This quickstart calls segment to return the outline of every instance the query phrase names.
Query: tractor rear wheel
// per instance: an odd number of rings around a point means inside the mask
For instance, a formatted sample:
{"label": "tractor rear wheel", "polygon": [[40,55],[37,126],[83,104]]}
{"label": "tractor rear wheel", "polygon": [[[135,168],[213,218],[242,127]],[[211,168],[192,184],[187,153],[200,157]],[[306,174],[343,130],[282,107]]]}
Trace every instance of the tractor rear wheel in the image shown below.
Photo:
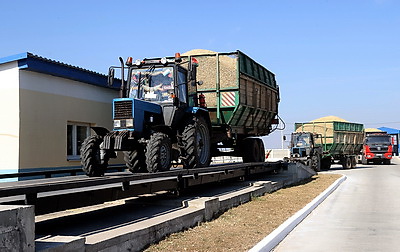
{"label": "tractor rear wheel", "polygon": [[321,158],[319,153],[314,153],[314,154],[311,158],[312,169],[317,172],[321,171]]}
{"label": "tractor rear wheel", "polygon": [[145,155],[146,159],[146,163],[148,172],[152,173],[160,171],[166,171],[170,169],[171,165],[171,158],[172,150],[171,141],[166,134],[159,132],[155,132],[157,133],[152,134],[146,148],[146,153]]}
{"label": "tractor rear wheel", "polygon": [[132,151],[124,151],[124,160],[129,171],[133,173],[144,171],[146,170],[145,165],[146,167],[145,159],[145,155],[144,148],[139,144],[137,144],[134,148],[136,149]]}
{"label": "tractor rear wheel", "polygon": [[197,117],[199,118],[194,118],[188,121],[185,126],[182,133],[182,142],[184,155],[183,159],[184,168],[189,169],[196,167],[206,167],[210,165],[211,159],[211,147],[210,134],[208,126],[206,122],[203,117]]}
{"label": "tractor rear wheel", "polygon": [[85,139],[82,145],[80,150],[81,154],[81,163],[83,171],[89,176],[92,177],[99,176],[103,176],[108,165],[108,158],[106,154],[102,159],[101,154],[100,145],[103,141],[103,137],[96,135],[92,135]]}

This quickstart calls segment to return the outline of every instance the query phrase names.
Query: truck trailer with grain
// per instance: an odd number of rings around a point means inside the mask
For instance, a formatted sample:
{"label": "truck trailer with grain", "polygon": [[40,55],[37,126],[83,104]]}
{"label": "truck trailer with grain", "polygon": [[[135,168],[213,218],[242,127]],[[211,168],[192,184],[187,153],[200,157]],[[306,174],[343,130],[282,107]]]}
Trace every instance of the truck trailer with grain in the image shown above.
{"label": "truck trailer with grain", "polygon": [[184,168],[204,167],[210,164],[211,156],[226,155],[243,157],[243,162],[263,162],[265,158],[263,141],[257,136],[267,135],[273,130],[272,125],[278,123],[279,90],[274,74],[240,51],[228,53],[218,53],[205,50],[193,50],[181,55],[177,53],[175,57],[153,58],[133,61],[130,56],[125,63],[120,57],[120,66],[110,67],[109,74],[109,84],[113,85],[115,68],[121,71],[120,97],[113,100],[113,111],[114,129],[110,131],[102,127],[92,127],[96,134],[87,138],[81,147],[81,163],[86,174],[90,176],[103,176],[109,160],[116,157],[116,151],[123,151],[127,168],[133,172],[145,171],[152,172],[169,170],[172,164],[182,164]]}
{"label": "truck trailer with grain", "polygon": [[319,136],[315,143],[315,146],[322,146],[321,169],[325,170],[329,169],[331,165],[334,161],[338,161],[344,169],[355,168],[357,161],[357,156],[360,152],[362,148],[364,135],[363,134],[364,128],[363,124],[353,123],[344,120],[334,116],[328,116],[310,122],[302,123],[295,123],[295,132],[309,132]]}

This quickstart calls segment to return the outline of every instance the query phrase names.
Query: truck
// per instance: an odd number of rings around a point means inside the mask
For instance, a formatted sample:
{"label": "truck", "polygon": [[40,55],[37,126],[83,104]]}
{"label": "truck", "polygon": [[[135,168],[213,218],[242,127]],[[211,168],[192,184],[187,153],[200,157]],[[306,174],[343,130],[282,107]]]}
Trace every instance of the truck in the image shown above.
{"label": "truck", "polygon": [[[265,162],[264,144],[260,136],[267,135],[274,130],[273,125],[278,123],[279,88],[276,82],[274,74],[240,51],[228,53],[220,53],[204,50],[193,50],[181,55],[177,53],[172,57],[138,59],[134,61],[131,56],[125,61],[120,57],[120,65],[109,67],[108,79],[109,85],[120,84],[120,95],[112,101],[113,130],[102,127],[91,127],[95,133],[85,140],[81,148],[81,162],[83,171],[89,176],[103,176],[111,158],[117,158],[117,152],[122,152],[127,169],[132,172],[157,172],[169,170],[172,165],[181,165],[186,169],[209,166],[212,156],[225,155],[242,157],[244,162]],[[115,71],[120,71],[120,79],[115,78]]]}
{"label": "truck", "polygon": [[391,135],[387,134],[387,132],[376,129],[366,129],[364,137],[363,148],[359,160],[363,164],[367,164],[371,162],[375,164],[383,164],[387,165],[391,164],[392,155],[393,147],[392,139]]}
{"label": "truck", "polygon": [[290,155],[289,161],[294,162],[298,162],[302,163],[317,172],[321,171],[321,166],[322,148],[321,139],[322,139],[321,135],[308,132],[294,132],[291,134]]}
{"label": "truck", "polygon": [[336,161],[341,164],[344,169],[355,168],[357,163],[357,156],[361,150],[363,145],[363,132],[364,128],[363,124],[349,122],[334,116],[328,116],[310,122],[302,123],[295,123],[295,132],[308,132],[320,135],[320,141],[314,144],[317,146],[321,146],[322,150],[321,161],[321,170],[326,170],[330,169],[332,163]]}

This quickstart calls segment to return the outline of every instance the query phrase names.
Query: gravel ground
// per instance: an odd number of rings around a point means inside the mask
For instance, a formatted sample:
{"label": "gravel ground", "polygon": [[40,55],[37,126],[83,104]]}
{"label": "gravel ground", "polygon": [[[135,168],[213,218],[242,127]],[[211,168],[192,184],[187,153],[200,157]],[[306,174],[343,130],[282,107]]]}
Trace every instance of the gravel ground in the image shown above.
{"label": "gravel ground", "polygon": [[229,210],[214,220],[200,225],[180,233],[173,234],[157,244],[150,246],[146,251],[150,252],[155,251],[246,251],[251,248],[280,225],[291,216],[302,208],[332,184],[336,180],[342,175],[335,174],[320,174],[313,177],[308,181],[304,183],[279,190],[270,194],[255,198],[252,201]]}

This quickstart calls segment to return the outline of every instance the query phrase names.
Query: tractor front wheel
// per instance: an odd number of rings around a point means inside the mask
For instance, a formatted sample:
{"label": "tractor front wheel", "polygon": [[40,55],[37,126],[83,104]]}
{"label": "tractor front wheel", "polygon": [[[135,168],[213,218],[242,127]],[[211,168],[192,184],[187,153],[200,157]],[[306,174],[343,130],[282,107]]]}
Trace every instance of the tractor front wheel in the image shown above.
{"label": "tractor front wheel", "polygon": [[145,165],[146,167],[145,158],[146,160],[144,149],[140,144],[137,144],[132,151],[124,151],[124,160],[129,171],[133,173],[144,171],[146,170]]}
{"label": "tractor front wheel", "polygon": [[166,171],[170,169],[171,165],[171,156],[172,150],[171,141],[166,134],[159,132],[155,132],[157,133],[152,134],[147,145],[145,157],[146,157],[146,163],[148,172],[152,173],[160,171]]}
{"label": "tractor front wheel", "polygon": [[82,145],[80,150],[81,154],[81,162],[82,168],[86,175],[91,176],[89,177],[103,176],[108,165],[108,160],[107,155],[103,154],[103,158],[101,152],[100,145],[103,141],[103,137],[96,135],[92,135],[85,139]]}

